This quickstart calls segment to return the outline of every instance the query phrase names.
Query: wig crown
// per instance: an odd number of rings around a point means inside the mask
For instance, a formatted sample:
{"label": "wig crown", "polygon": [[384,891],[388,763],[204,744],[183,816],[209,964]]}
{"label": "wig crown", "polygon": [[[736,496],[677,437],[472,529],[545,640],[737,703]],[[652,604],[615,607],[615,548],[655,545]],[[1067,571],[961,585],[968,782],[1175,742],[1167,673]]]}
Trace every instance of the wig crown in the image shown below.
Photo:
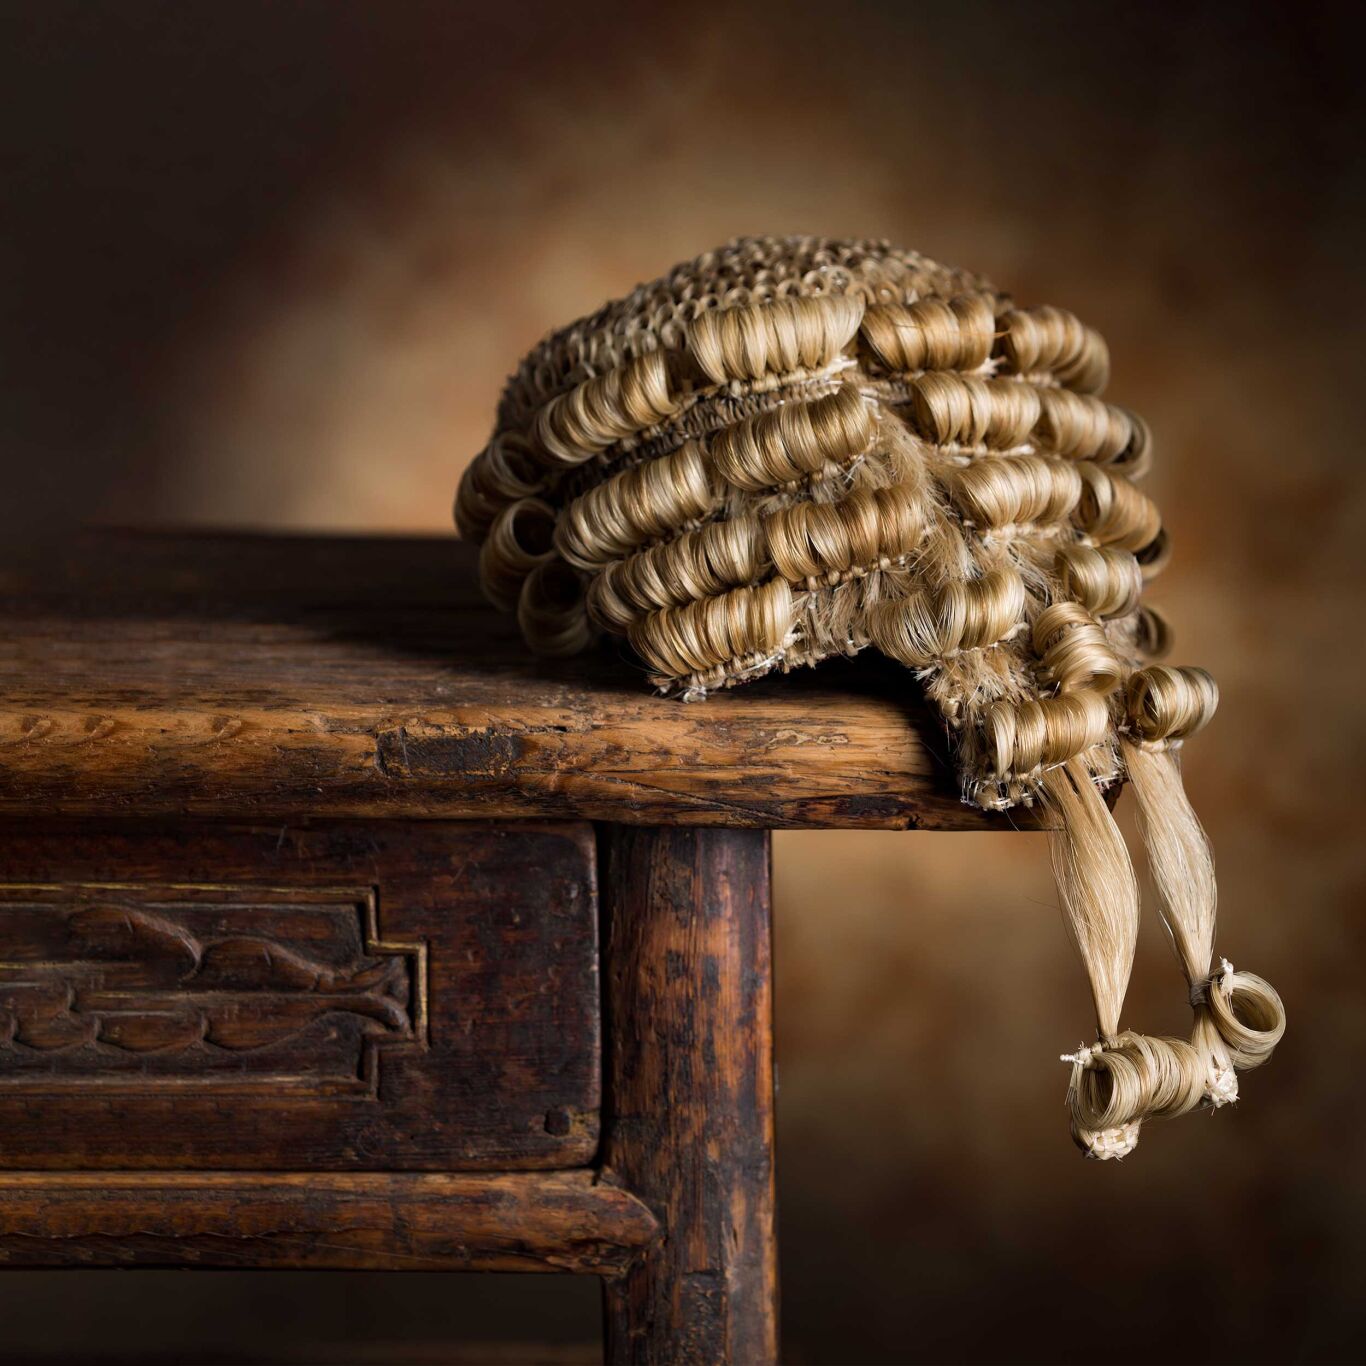
{"label": "wig crown", "polygon": [[[1179,745],[1214,714],[1218,689],[1204,670],[1157,665],[1170,633],[1140,594],[1168,556],[1159,510],[1137,485],[1150,460],[1149,430],[1138,416],[1101,398],[1110,364],[1101,335],[1061,308],[1018,308],[983,279],[878,241],[743,238],[680,267],[548,338],[526,357],[504,392],[492,441],[464,476],[455,507],[461,534],[481,542],[480,575],[491,601],[516,613],[530,646],[551,655],[580,651],[602,630],[627,635],[660,688],[691,700],[764,674],[874,647],[912,669],[953,730],[965,800],[993,809],[1043,801],[1055,811],[1054,864],[1066,921],[1090,978],[1098,1040],[1068,1055],[1073,1135],[1090,1157],[1122,1157],[1134,1147],[1142,1120],[1236,1100],[1236,1071],[1264,1062],[1285,1029],[1282,1001],[1262,978],[1213,965],[1216,890],[1209,847],[1180,782]],[[1196,1015],[1190,1040],[1140,1035],[1120,1026],[1139,922],[1138,887],[1126,847],[1100,790],[1126,777],[1136,794],[1158,895]]]}

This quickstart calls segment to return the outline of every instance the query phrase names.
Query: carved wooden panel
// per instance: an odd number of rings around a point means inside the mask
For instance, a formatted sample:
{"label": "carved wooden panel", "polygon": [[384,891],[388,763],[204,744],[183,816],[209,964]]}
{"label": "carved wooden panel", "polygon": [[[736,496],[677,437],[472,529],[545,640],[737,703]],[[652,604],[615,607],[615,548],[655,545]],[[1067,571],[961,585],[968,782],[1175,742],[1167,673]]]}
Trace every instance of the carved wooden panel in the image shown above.
{"label": "carved wooden panel", "polygon": [[219,1091],[307,1090],[322,1093],[376,1093],[380,1049],[424,1043],[425,944],[381,943],[373,888],[293,893],[286,889],[117,884],[63,887],[10,885],[0,887],[0,1092],[33,1091],[194,1086]]}
{"label": "carved wooden panel", "polygon": [[587,826],[492,827],[430,822],[258,829],[205,825],[146,828],[85,822],[69,827],[0,827],[0,1168],[446,1169],[575,1166],[591,1160],[597,1143],[600,1077],[595,858],[592,831]]}

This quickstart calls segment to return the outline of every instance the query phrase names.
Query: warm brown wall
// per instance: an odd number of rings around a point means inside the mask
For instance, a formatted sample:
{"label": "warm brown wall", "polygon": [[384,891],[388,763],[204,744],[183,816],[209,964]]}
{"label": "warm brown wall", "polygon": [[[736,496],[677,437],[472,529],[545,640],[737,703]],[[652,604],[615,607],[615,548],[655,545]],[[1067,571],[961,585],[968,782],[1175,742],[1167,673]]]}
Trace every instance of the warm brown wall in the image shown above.
{"label": "warm brown wall", "polygon": [[[1156,593],[1178,628],[1178,657],[1208,664],[1225,687],[1221,718],[1189,751],[1189,783],[1219,849],[1226,951],[1282,987],[1293,1033],[1235,1112],[1156,1128],[1122,1168],[1086,1165],[1066,1142],[1059,1052],[1087,1032],[1086,992],[1061,934],[1041,843],[1029,837],[790,835],[778,837],[782,1218],[787,1330],[794,1361],[1337,1361],[1360,1355],[1366,1190],[1361,1164],[1363,1044],[1360,798],[1363,481],[1360,469],[1361,101],[1346,21],[1322,6],[794,3],[717,7],[296,3],[30,0],[4,6],[1,265],[9,277],[0,399],[4,515],[22,532],[65,512],[306,526],[443,527],[457,474],[482,441],[502,374],[543,329],[738,231],[878,233],[986,272],[1026,301],[1068,305],[1105,331],[1115,356],[1114,396],[1148,416],[1160,445],[1151,487],[1166,509],[1178,552]],[[1150,931],[1132,1000],[1134,1021],[1178,1030],[1185,1012],[1166,945]]]}

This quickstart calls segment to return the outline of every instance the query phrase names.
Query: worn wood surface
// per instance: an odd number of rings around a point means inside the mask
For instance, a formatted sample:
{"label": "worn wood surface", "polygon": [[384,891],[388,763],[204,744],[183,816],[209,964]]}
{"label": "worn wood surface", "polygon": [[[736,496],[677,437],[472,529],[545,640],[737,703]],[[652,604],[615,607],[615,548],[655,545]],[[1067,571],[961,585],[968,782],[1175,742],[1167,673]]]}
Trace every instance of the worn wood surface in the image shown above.
{"label": "worn wood surface", "polygon": [[565,1167],[589,1163],[597,1148],[601,1078],[596,859],[591,826],[487,826],[434,822],[252,827],[178,825],[121,827],[87,820],[75,826],[0,826],[0,1169],[165,1168],[298,1170]]}
{"label": "worn wood surface", "polygon": [[570,817],[641,824],[974,829],[1010,827],[960,803],[942,724],[928,717],[910,673],[869,653],[685,704],[651,695],[639,664],[619,641],[573,661],[537,662],[522,645],[513,622],[482,603],[475,587],[475,553],[455,540],[91,534],[34,564],[0,573],[0,812],[29,815],[192,814],[279,820],[318,816],[503,818]]}
{"label": "worn wood surface", "polygon": [[643,1203],[621,1188],[583,1171],[509,1174],[128,1174],[0,1174],[0,1267],[95,1267],[104,1266],[422,1270],[556,1271],[620,1276],[658,1236],[656,1220]]}
{"label": "worn wood surface", "polygon": [[623,1278],[606,1287],[608,1359],[618,1366],[709,1366],[722,1362],[760,1366],[777,1360],[777,1276],[774,1234],[772,1022],[768,836],[760,832],[619,828],[604,833],[603,904],[607,928],[608,1095],[603,1150],[605,1168],[635,1192],[657,1213],[665,1235]]}

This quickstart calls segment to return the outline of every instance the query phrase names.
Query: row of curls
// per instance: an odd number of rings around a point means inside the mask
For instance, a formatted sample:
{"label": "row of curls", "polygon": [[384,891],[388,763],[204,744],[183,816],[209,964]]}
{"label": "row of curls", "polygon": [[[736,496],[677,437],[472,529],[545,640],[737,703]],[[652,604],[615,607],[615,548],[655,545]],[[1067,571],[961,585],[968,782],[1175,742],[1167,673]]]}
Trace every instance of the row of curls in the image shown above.
{"label": "row of curls", "polygon": [[661,423],[678,412],[683,403],[671,378],[667,353],[655,350],[579,385],[539,410],[533,425],[535,446],[552,465],[577,466],[615,443]]}
{"label": "row of curls", "polygon": [[1003,372],[1047,380],[1082,394],[1100,393],[1109,378],[1109,356],[1103,337],[1065,310],[1048,307],[1026,310],[1013,309],[997,315],[992,296],[967,294],[947,300],[930,298],[904,305],[883,305],[867,309],[861,328],[861,340],[885,371],[900,374],[980,370],[993,363]]}
{"label": "row of curls", "polygon": [[828,585],[886,566],[910,553],[920,541],[924,526],[922,506],[912,486],[895,485],[877,489],[859,488],[836,503],[800,502],[766,514],[713,522],[602,568],[588,590],[588,609],[595,620],[608,629],[625,631],[646,614],[715,596],[737,586],[755,583],[774,573],[795,584]]}
{"label": "row of curls", "polygon": [[[938,596],[922,592],[911,599],[890,600],[875,606],[871,619],[881,623],[874,641],[880,649],[914,669],[964,648],[979,648],[1003,639],[1023,622],[1025,595],[1022,579],[1012,567],[997,567],[974,579],[950,583]],[[1072,544],[1059,549],[1055,566],[1064,599],[1041,615],[1035,627],[1035,646],[1045,653],[1061,639],[1063,624],[1086,625],[1092,633],[1100,629],[1094,618],[1125,617],[1137,607],[1142,588],[1142,574],[1134,554],[1120,549]]]}
{"label": "row of curls", "polygon": [[[594,618],[602,625],[622,631],[647,613],[717,595],[730,587],[754,583],[772,571],[794,583],[815,586],[881,566],[914,550],[923,532],[923,508],[910,485],[895,485],[880,489],[858,489],[836,503],[799,502],[760,516],[713,522],[607,566],[593,579],[588,596]],[[983,648],[1009,636],[1024,621],[1025,589],[1017,570],[1002,566],[976,579],[949,583],[943,590],[879,604],[869,616],[869,634],[881,650],[913,668],[925,668],[965,650]],[[1142,581],[1135,556],[1118,548],[1069,545],[1058,552],[1057,572],[1075,598],[1045,610],[1034,627],[1044,682],[1069,692],[1078,689],[1082,643],[1109,651],[1096,618],[1123,615],[1134,608]],[[527,498],[501,512],[480,550],[480,575],[488,598],[505,611],[519,606],[523,584],[532,572],[561,558],[556,545],[565,522],[542,500]],[[1137,673],[1131,684],[1131,727],[1146,742],[1181,738],[1206,721],[1218,699],[1212,680],[1200,670],[1161,669]],[[1014,735],[1036,737],[1038,744],[1019,742],[1025,753],[1037,748],[1041,762],[1055,761],[1067,735],[1090,735],[1090,714],[1071,704],[1057,708],[1045,697],[1015,726]],[[1094,676],[1116,681],[1113,651],[1091,663]],[[663,461],[628,472],[646,478]],[[1016,738],[995,747],[1016,750]]]}
{"label": "row of curls", "polygon": [[874,419],[867,403],[852,385],[815,400],[790,403],[745,418],[702,441],[690,440],[674,452],[628,468],[586,491],[564,510],[555,538],[563,558],[582,568],[594,569],[630,554],[645,545],[715,515],[729,490],[753,492],[824,474],[829,468],[844,465],[867,448],[873,437]]}
{"label": "row of curls", "polygon": [[[1155,502],[1121,475],[1091,464],[1077,464],[1030,454],[975,462],[943,471],[943,481],[952,501],[967,524],[986,534],[1024,525],[1070,522],[1097,547],[1134,554],[1143,572],[1150,576],[1159,571],[1168,558],[1168,543]],[[1108,569],[1095,565],[1094,573],[1108,575]]]}
{"label": "row of curls", "polygon": [[[1142,586],[1134,555],[1120,549],[1067,546],[1059,552],[1057,570],[1061,583],[1083,588],[1078,600],[1063,596],[1036,617],[1032,634],[1041,696],[1020,703],[998,702],[985,710],[984,746],[992,773],[1002,781],[1024,781],[1103,743],[1111,735],[1111,698],[1128,674],[1099,618],[1132,612]],[[915,670],[938,667],[966,651],[990,648],[1017,633],[1025,624],[1027,593],[1021,574],[1012,566],[998,566],[977,577],[875,603],[865,622],[869,638],[881,652]],[[1153,666],[1131,675],[1127,700],[1130,727],[1146,740],[1173,739],[1189,733],[1207,720],[1218,696],[1204,671]]]}
{"label": "row of curls", "polygon": [[865,309],[864,299],[856,295],[835,295],[819,297],[782,299],[758,306],[722,309],[701,313],[688,328],[687,351],[705,381],[715,386],[734,381],[755,382],[770,376],[797,376],[827,367],[843,353],[858,331]]}
{"label": "row of curls", "polygon": [[[912,551],[922,535],[922,508],[908,485],[856,490],[835,504],[801,501],[766,515],[710,523],[600,568],[588,595],[597,622],[619,631],[649,612],[715,595],[733,586],[755,583],[771,570],[794,583],[812,587],[883,565]],[[1024,588],[1016,570],[1006,567],[903,600],[883,602],[870,614],[869,634],[884,652],[917,669],[1004,638],[1023,622]],[[576,550],[564,531],[573,523],[541,500],[529,498],[508,506],[495,520],[480,552],[480,574],[488,598],[506,611],[518,605],[524,580],[538,567],[562,557],[580,568],[598,567],[599,559]],[[1075,603],[1061,603],[1039,618],[1049,624],[1062,612],[1086,614],[1058,647],[1078,657],[1082,640],[1104,638],[1097,619],[1127,615],[1137,604],[1142,572],[1134,554],[1120,547],[1070,544],[1058,551],[1057,574]],[[1069,465],[1026,457],[959,470],[953,496],[979,524],[1042,519],[1065,512],[1071,494],[1050,506],[1045,496],[1079,477]],[[1013,714],[1003,710],[990,721],[998,773],[1023,773],[1095,742],[1099,716],[1092,704],[1044,697]],[[617,549],[711,514],[717,501],[699,451],[690,447],[622,474],[646,491],[632,502],[638,513],[610,548]],[[1199,670],[1169,670],[1135,675],[1130,727],[1146,742],[1180,738],[1204,722],[1218,697],[1211,679]],[[1155,612],[1139,623],[1150,638],[1138,643],[1153,658],[1165,650],[1165,625]],[[1045,658],[1041,677],[1050,685],[1062,681],[1054,664]],[[1013,497],[987,498],[1003,478]],[[605,484],[592,491],[587,501],[603,501]],[[1114,673],[1113,657],[1103,663],[1107,676]],[[1033,502],[1018,496],[1033,489]]]}
{"label": "row of curls", "polygon": [[[826,570],[825,583],[841,576],[830,565],[873,567],[909,550],[921,535],[921,510],[907,488],[859,491],[837,505],[803,504],[780,510],[766,519],[713,524],[608,568],[593,579],[588,595],[590,616],[607,629],[628,631],[656,672],[681,677],[736,659],[770,654],[781,638],[771,614],[746,615],[744,594],[781,591],[753,582],[773,568],[791,585],[815,587],[816,570]],[[992,772],[1002,780],[1025,780],[1105,742],[1113,722],[1110,698],[1125,680],[1125,668],[1093,610],[1082,602],[1062,599],[1038,614],[1031,633],[1042,696],[1019,703],[995,703],[985,713],[984,736]],[[914,669],[936,667],[966,651],[989,648],[1024,628],[1027,596],[1023,579],[1015,568],[1001,565],[974,579],[879,602],[869,612],[865,629],[880,651]],[[1179,740],[1207,722],[1218,700],[1213,682],[1203,670],[1153,665],[1129,675],[1125,705],[1128,729],[1148,743]],[[1071,546],[1058,557],[1062,565],[1081,558]],[[757,631],[742,630],[744,621],[759,623]]]}
{"label": "row of curls", "polygon": [[[992,362],[1022,376],[1049,379],[1078,396],[1099,390],[1105,381],[1104,342],[1070,314],[1058,309],[1013,310],[996,317],[993,295],[971,295],[868,308],[857,294],[780,299],[764,304],[703,312],[689,326],[685,353],[651,350],[552,399],[536,414],[524,453],[551,470],[575,466],[676,416],[698,385],[752,384],[770,378],[790,378],[823,370],[853,349],[856,335],[883,367],[898,373],[979,369]],[[1116,408],[1025,398],[1026,409],[1037,402],[1041,412],[1032,424],[1064,451],[1096,450],[1096,458],[1116,459],[1136,447],[1136,420]],[[500,433],[482,456],[460,519],[472,528],[490,519],[480,504],[527,495],[530,481],[520,453],[512,463],[508,458],[510,433]],[[988,424],[1020,423],[1002,407]]]}
{"label": "row of curls", "polygon": [[1069,520],[1082,500],[1083,482],[1076,465],[1029,454],[1005,459],[977,462],[943,471],[943,483],[965,523],[983,533],[999,532],[1011,527],[1041,523],[1060,523]]}
{"label": "row of curls", "polygon": [[1146,423],[1134,413],[1093,396],[1062,388],[1041,387],[1018,379],[996,379],[936,370],[909,380],[912,424],[917,433],[935,444],[978,450],[1010,450],[1027,445],[1038,451],[1079,461],[1090,460],[1120,468],[1130,477],[1140,477],[1150,466],[1150,434]]}
{"label": "row of curls", "polygon": [[757,307],[722,309],[700,315],[689,329],[686,355],[694,370],[662,350],[651,351],[584,382],[545,405],[535,416],[531,448],[549,467],[575,467],[629,437],[637,436],[676,415],[684,405],[688,388],[697,382],[719,386],[729,381],[756,381],[769,374],[795,376],[827,368],[846,348],[857,329],[865,306],[859,297],[788,298]]}
{"label": "row of curls", "polygon": [[[675,348],[684,344],[688,326],[699,317],[719,310],[754,307],[785,298],[842,295],[861,297],[869,306],[903,305],[921,289],[938,299],[973,290],[997,314],[1006,304],[984,290],[983,283],[966,273],[919,263],[909,269],[903,262],[865,257],[853,268],[826,265],[789,272],[765,270],[749,278],[712,279],[704,283],[677,277],[634,292],[630,315],[608,326],[607,309],[560,333],[524,360],[510,386],[524,410],[552,397],[561,389],[566,370],[594,374],[624,362],[652,342]],[[1049,310],[1036,311],[1043,317],[1032,331],[1021,327],[1018,348],[1027,360],[1047,346],[1058,351],[1058,328],[1050,325]],[[1064,332],[1062,358],[1075,352]]]}
{"label": "row of curls", "polygon": [[781,299],[755,306],[720,309],[700,314],[689,327],[685,351],[678,353],[655,349],[582,383],[543,406],[533,420],[530,447],[534,457],[553,470],[577,466],[626,439],[641,435],[678,414],[696,389],[738,383],[752,385],[769,377],[791,379],[828,369],[850,345],[864,313],[864,301],[855,295]]}
{"label": "row of curls", "polygon": [[673,680],[714,669],[718,664],[728,664],[739,672],[775,658],[784,647],[793,626],[796,599],[788,580],[775,577],[765,582],[651,613],[632,624],[628,633],[631,644],[656,675]]}

